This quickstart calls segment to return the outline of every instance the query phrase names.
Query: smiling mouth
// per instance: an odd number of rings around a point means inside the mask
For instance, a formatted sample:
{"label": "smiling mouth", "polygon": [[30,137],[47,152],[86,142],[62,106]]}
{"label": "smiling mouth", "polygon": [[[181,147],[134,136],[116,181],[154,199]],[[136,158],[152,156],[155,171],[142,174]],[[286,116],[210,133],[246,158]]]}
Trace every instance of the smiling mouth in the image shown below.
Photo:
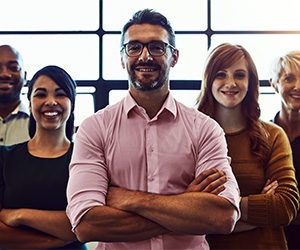
{"label": "smiling mouth", "polygon": [[12,88],[13,84],[8,82],[0,82],[0,88],[3,89],[8,89]]}
{"label": "smiling mouth", "polygon": [[234,95],[238,93],[238,91],[220,91],[224,94],[229,95]]}
{"label": "smiling mouth", "polygon": [[57,116],[59,113],[55,111],[51,112],[44,112],[43,114],[50,117]]}
{"label": "smiling mouth", "polygon": [[158,70],[155,68],[135,68],[136,71],[143,72],[153,72]]}
{"label": "smiling mouth", "polygon": [[296,99],[300,99],[300,95],[291,95],[291,97]]}

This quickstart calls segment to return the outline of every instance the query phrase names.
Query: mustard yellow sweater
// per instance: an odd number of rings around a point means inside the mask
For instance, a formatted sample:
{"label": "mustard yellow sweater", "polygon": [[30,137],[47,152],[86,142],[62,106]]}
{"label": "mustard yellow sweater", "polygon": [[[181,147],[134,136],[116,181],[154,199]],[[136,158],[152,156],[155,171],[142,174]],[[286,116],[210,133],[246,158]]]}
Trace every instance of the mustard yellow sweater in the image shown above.
{"label": "mustard yellow sweater", "polygon": [[[292,159],[292,154],[289,141],[283,130],[279,127],[273,124],[262,122],[269,133],[269,140],[271,147],[267,164],[264,166],[252,152],[250,148],[250,140],[246,129],[232,134],[226,134],[226,138],[228,145],[228,153],[232,160],[231,166],[236,177],[240,188],[242,197],[247,196],[249,200],[248,209],[248,223],[258,227],[249,231],[229,234],[231,235],[208,235],[207,239],[210,245],[211,249],[287,249],[287,245],[284,234],[283,226],[288,225],[295,217],[299,208],[298,200],[299,196]],[[260,194],[268,178],[272,181],[277,180],[279,184],[276,190],[275,194]]]}

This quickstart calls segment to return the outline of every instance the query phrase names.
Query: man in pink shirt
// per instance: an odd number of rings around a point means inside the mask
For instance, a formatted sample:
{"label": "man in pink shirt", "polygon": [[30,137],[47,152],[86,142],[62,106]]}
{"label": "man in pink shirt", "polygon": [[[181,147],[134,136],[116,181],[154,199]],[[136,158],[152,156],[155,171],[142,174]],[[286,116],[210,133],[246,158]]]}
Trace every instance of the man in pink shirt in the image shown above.
{"label": "man in pink shirt", "polygon": [[129,91],[126,97],[118,103],[107,107],[88,118],[81,124],[75,140],[73,156],[70,166],[70,177],[67,191],[68,201],[67,213],[78,239],[83,242],[98,241],[97,249],[209,249],[204,235],[210,233],[230,233],[239,217],[239,188],[230,167],[230,160],[227,155],[227,147],[223,131],[216,122],[195,109],[187,107],[175,100],[169,92],[169,70],[176,65],[179,53],[175,46],[175,35],[167,19],[159,13],[146,9],[136,13],[123,28],[121,43],[121,57],[122,67],[127,70],[129,77]]}

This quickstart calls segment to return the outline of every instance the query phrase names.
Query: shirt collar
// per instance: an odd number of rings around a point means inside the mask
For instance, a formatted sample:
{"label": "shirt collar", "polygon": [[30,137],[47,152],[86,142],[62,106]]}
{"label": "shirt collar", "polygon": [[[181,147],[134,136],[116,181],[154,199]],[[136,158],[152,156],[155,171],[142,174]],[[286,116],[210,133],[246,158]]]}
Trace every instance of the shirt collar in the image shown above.
{"label": "shirt collar", "polygon": [[[157,116],[163,112],[163,110],[167,110],[174,116],[174,120],[177,116],[177,111],[176,104],[175,100],[171,94],[169,93],[162,107],[156,116]],[[138,106],[138,105],[134,99],[128,91],[128,92],[124,99],[124,108],[127,116],[127,118],[131,110]]]}
{"label": "shirt collar", "polygon": [[128,118],[129,113],[133,108],[138,106],[134,99],[132,97],[129,91],[128,92],[124,99],[124,108],[127,116]]}
{"label": "shirt collar", "polygon": [[170,91],[168,95],[168,96],[160,112],[164,109],[168,110],[172,115],[173,113],[174,119],[177,117],[177,108],[175,100],[173,97],[170,93]]}
{"label": "shirt collar", "polygon": [[19,112],[21,112],[27,114],[29,117],[30,113],[29,109],[27,105],[21,101],[19,105],[13,110],[11,114],[15,115]]}

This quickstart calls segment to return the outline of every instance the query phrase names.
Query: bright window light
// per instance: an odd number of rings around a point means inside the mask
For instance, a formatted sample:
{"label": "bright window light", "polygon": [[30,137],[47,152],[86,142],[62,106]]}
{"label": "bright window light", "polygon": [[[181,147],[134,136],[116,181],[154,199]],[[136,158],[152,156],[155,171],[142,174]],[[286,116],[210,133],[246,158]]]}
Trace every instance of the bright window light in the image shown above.
{"label": "bright window light", "polygon": [[[1,44],[9,44],[16,48],[23,56],[29,81],[35,72],[46,65],[57,65],[65,69],[76,80],[82,80],[84,84],[97,82],[98,86],[90,90],[85,87],[77,88],[78,92],[75,111],[75,122],[78,126],[83,119],[94,112],[94,98],[102,98],[102,92],[105,99],[108,91],[107,86],[115,87],[116,81],[127,80],[127,72],[121,67],[120,54],[120,32],[124,24],[131,18],[133,13],[141,9],[150,8],[162,13],[169,19],[176,33],[177,47],[179,51],[179,59],[177,64],[170,72],[170,79],[182,81],[182,90],[170,90],[176,99],[190,107],[194,106],[199,90],[185,90],[184,80],[201,80],[204,63],[208,54],[207,49],[210,41],[211,49],[223,42],[243,45],[250,53],[253,58],[258,70],[260,80],[266,80],[270,78],[269,67],[274,58],[288,51],[300,48],[300,34],[296,34],[300,29],[299,14],[300,0],[151,0],[25,0],[2,0],[1,5],[2,12],[0,16],[0,38]],[[270,120],[280,108],[280,100],[271,87],[261,87],[259,100],[261,107],[263,120]],[[109,104],[115,103],[126,94],[127,90],[116,90],[109,91]],[[208,2],[211,6],[210,21],[212,31],[208,30]],[[296,31],[291,34],[269,34],[277,31]],[[248,31],[254,34],[240,34]],[[14,18],[10,18],[13,11]],[[254,33],[260,30],[260,34]],[[23,93],[22,98],[26,97]]]}
{"label": "bright window light", "polygon": [[259,92],[260,90],[259,101],[261,112],[261,119],[265,121],[269,121],[273,120],[277,112],[281,109],[281,105],[280,96],[274,91],[273,87],[260,87]]}
{"label": "bright window light", "polygon": [[27,72],[27,78],[30,80],[34,73],[43,67],[49,65],[56,65],[63,68],[76,80],[97,80],[99,77],[99,39],[98,35],[72,35],[74,34],[64,35],[56,34],[58,35],[0,35],[1,44],[8,44],[16,48],[22,55],[24,60],[25,68]]}
{"label": "bright window light", "polygon": [[211,24],[213,30],[224,30],[228,31],[232,30],[259,31],[277,31],[300,30],[299,14],[300,2],[299,0],[252,0],[248,1],[242,0],[211,0],[211,16],[212,20]]}
{"label": "bright window light", "polygon": [[0,30],[3,31],[64,31],[87,30],[97,30],[99,27],[99,0],[37,0],[1,0]]}
{"label": "bright window light", "polygon": [[161,13],[166,16],[169,20],[174,30],[201,30],[203,31],[207,29],[207,0],[189,0],[185,1],[177,0],[126,0],[122,1],[118,0],[103,0],[103,26],[104,30],[108,31],[120,31],[125,23],[127,22],[136,11],[146,8],[150,8]]}

